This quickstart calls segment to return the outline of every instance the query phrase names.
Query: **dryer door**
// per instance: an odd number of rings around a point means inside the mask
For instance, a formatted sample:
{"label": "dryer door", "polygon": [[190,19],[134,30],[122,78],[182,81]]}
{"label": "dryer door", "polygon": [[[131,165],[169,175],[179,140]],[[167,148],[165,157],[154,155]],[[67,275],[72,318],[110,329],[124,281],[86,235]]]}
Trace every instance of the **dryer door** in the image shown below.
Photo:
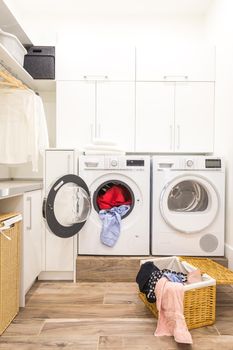
{"label": "dryer door", "polygon": [[91,209],[91,202],[89,190],[85,182],[78,176],[71,174],[65,175],[58,179],[51,187],[46,198],[43,200],[43,216],[51,232],[60,237],[67,238],[77,234],[81,229],[89,216]]}
{"label": "dryer door", "polygon": [[195,175],[187,175],[178,177],[169,182],[164,188],[161,194],[160,201],[160,209],[163,217],[167,224],[178,231],[189,233],[199,232],[212,224],[218,212],[219,204],[219,197],[216,190],[209,180],[203,177]]}

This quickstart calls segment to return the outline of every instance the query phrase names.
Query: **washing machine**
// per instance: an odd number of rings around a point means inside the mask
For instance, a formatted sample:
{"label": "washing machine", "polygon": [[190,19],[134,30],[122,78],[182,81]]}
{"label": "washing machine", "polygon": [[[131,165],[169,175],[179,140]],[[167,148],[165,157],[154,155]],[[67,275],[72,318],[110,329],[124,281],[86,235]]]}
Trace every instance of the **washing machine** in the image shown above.
{"label": "washing machine", "polygon": [[[150,158],[147,156],[137,156],[133,155],[121,156],[96,156],[87,155],[79,157],[79,175],[86,183],[90,192],[92,208],[89,218],[78,235],[78,254],[97,255],[149,255],[149,231],[150,209]],[[102,226],[102,222],[99,217],[99,209],[98,199],[101,194],[107,188],[111,188],[113,185],[120,186],[124,188],[131,200],[130,210],[122,217],[120,235],[116,243],[113,247],[109,247],[100,242],[100,234]]]}
{"label": "washing machine", "polygon": [[[82,155],[78,157],[77,174],[67,174],[59,178],[52,184],[44,201],[43,208],[43,215],[49,229],[55,235],[62,238],[68,238],[78,234],[78,254],[93,255],[149,255],[149,243],[150,199],[150,158],[147,156],[130,156]],[[113,247],[106,246],[101,242],[100,237],[102,226],[102,222],[99,216],[100,209],[98,203],[99,195],[105,190],[113,185],[120,186],[125,190],[130,198],[130,207],[126,214],[122,216],[121,221],[120,235],[116,243]]]}
{"label": "washing machine", "polygon": [[225,167],[223,158],[203,156],[156,156],[152,158],[153,166],[153,182],[152,219],[152,255],[159,255],[224,256],[224,214],[225,192]]}

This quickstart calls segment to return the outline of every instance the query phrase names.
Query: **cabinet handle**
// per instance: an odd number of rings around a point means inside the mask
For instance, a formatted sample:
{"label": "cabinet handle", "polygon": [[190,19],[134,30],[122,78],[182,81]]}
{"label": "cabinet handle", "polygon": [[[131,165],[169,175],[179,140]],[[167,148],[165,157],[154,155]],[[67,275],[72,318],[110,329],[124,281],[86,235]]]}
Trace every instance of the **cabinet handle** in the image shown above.
{"label": "cabinet handle", "polygon": [[98,136],[100,139],[101,135],[101,124],[99,122],[98,127]]}
{"label": "cabinet handle", "polygon": [[68,155],[67,158],[67,172],[70,173],[70,165],[71,155]]}
{"label": "cabinet handle", "polygon": [[32,199],[31,197],[27,197],[27,199],[26,199],[29,203],[29,226],[26,227],[27,230],[31,230],[32,228]]}
{"label": "cabinet handle", "polygon": [[180,125],[177,125],[177,148],[179,151],[180,147]]}
{"label": "cabinet handle", "polygon": [[184,78],[186,81],[188,79],[188,75],[165,75],[164,74],[163,79],[174,78]]}
{"label": "cabinet handle", "polygon": [[170,150],[172,150],[172,146],[173,142],[172,143],[173,139],[172,134],[173,128],[171,124],[170,126]]}
{"label": "cabinet handle", "polygon": [[93,141],[93,124],[90,124],[91,140],[92,143]]}
{"label": "cabinet handle", "polygon": [[82,77],[86,80],[99,81],[107,80],[110,78],[106,75],[85,75]]}

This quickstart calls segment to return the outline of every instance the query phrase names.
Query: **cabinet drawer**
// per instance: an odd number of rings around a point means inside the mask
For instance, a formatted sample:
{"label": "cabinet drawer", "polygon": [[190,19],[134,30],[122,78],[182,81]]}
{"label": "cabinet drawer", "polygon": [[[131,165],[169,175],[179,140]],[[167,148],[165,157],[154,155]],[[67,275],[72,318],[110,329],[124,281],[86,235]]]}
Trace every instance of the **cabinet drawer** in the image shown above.
{"label": "cabinet drawer", "polygon": [[131,81],[135,81],[135,48],[128,46],[114,46],[108,43],[106,45],[93,42],[84,43],[77,40],[77,38],[70,38],[67,36],[60,36],[56,48],[56,74],[57,80],[90,80]]}
{"label": "cabinet drawer", "polygon": [[178,47],[180,46],[168,47],[138,47],[136,52],[137,62],[137,80],[142,81],[215,81],[215,48],[209,46],[201,45],[199,46],[186,46]]}

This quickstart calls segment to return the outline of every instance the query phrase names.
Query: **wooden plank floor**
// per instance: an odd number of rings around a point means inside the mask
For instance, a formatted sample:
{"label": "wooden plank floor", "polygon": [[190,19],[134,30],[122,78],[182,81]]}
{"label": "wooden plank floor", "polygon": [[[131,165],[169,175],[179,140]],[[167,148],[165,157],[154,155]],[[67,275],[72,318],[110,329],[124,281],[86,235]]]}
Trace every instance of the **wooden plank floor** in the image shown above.
{"label": "wooden plank floor", "polygon": [[156,321],[137,296],[137,287],[135,283],[84,283],[52,282],[37,282],[28,293],[26,307],[22,309],[16,318],[0,338],[0,350],[62,350],[172,350],[178,349],[211,350],[223,348],[227,350],[233,350],[233,288],[229,286],[218,287],[217,298],[217,320],[215,325],[190,331],[194,342],[193,346],[178,344],[170,337],[154,337],[153,335],[156,325]]}

